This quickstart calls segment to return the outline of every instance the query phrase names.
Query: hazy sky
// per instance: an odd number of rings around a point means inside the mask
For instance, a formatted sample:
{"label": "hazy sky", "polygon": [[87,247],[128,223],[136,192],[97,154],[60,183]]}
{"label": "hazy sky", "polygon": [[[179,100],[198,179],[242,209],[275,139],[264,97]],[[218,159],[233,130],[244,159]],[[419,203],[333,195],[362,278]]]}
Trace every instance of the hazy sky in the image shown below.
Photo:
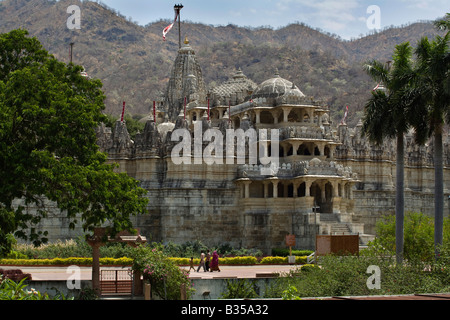
{"label": "hazy sky", "polygon": [[444,0],[305,0],[208,0],[187,0],[183,1],[151,0],[100,0],[105,4],[142,25],[162,19],[174,19],[173,5],[180,3],[184,6],[181,12],[181,18],[196,22],[214,25],[226,25],[230,23],[240,26],[271,26],[275,28],[281,27],[294,22],[302,22],[314,28],[319,28],[327,32],[336,34],[346,39],[366,34],[371,31],[370,28],[384,28],[392,25],[397,26],[420,20],[433,20],[443,17],[446,12],[450,12],[450,0]]}

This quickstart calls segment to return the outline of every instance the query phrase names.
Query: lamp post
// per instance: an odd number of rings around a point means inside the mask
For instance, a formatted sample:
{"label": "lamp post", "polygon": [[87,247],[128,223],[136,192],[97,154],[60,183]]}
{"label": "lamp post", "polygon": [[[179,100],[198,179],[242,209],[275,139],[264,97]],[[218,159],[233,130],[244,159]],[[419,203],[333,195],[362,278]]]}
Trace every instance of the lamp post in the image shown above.
{"label": "lamp post", "polygon": [[317,236],[318,232],[317,227],[318,227],[317,220],[317,210],[320,209],[320,206],[317,206],[317,204],[316,200],[314,200],[314,204],[312,210],[313,208],[314,216],[314,234],[315,252],[315,261],[317,264]]}

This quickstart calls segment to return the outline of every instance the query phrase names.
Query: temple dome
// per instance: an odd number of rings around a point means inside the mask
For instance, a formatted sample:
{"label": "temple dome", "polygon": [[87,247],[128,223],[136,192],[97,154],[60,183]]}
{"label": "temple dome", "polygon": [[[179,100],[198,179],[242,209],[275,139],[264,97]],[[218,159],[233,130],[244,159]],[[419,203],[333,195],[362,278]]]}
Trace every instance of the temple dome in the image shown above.
{"label": "temple dome", "polygon": [[299,89],[296,85],[289,81],[279,76],[278,71],[276,71],[274,77],[270,78],[271,79],[266,80],[256,87],[252,95],[252,98],[257,98],[261,97],[270,98],[276,98],[285,95],[302,97],[306,97]]}

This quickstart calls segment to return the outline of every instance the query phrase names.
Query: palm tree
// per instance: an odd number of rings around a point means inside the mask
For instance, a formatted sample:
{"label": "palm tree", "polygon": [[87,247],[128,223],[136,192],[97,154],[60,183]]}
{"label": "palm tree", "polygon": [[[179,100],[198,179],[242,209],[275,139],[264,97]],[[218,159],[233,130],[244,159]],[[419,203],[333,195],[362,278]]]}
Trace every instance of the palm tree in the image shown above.
{"label": "palm tree", "polygon": [[442,19],[435,21],[434,25],[439,29],[442,30],[450,30],[450,13],[447,13],[445,17]]}
{"label": "palm tree", "polygon": [[410,98],[412,102],[410,109],[410,114],[412,117],[410,121],[416,132],[416,141],[422,144],[432,136],[434,140],[435,193],[435,242],[436,258],[439,253],[439,248],[443,242],[443,207],[444,203],[443,184],[443,131],[445,123],[450,124],[450,64],[449,43],[450,33],[448,32],[444,37],[438,36],[431,42],[425,37],[420,40],[415,51],[417,59],[417,65],[414,78],[414,84],[410,93]]}
{"label": "palm tree", "polygon": [[393,57],[393,63],[392,68],[376,60],[370,61],[365,64],[365,70],[369,76],[381,85],[384,89],[373,90],[372,96],[367,102],[364,109],[363,131],[373,143],[380,144],[387,138],[396,138],[397,145],[396,172],[396,258],[398,263],[403,262],[403,249],[404,193],[404,134],[409,130],[409,124],[407,112],[407,95],[413,66],[411,58],[412,54],[412,49],[409,43],[407,42],[396,46]]}

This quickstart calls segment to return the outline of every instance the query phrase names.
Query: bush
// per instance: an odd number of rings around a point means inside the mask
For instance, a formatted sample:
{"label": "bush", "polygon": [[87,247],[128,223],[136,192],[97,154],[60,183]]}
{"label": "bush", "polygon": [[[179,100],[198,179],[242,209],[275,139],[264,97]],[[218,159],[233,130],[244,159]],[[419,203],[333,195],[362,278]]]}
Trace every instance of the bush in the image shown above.
{"label": "bush", "polygon": [[[92,249],[86,242],[84,237],[79,237],[76,239],[67,240],[63,241],[59,240],[55,242],[41,245],[37,247],[29,244],[16,244],[14,248],[15,250],[10,253],[6,258],[42,259],[60,258],[83,257],[88,257],[92,256]],[[128,255],[129,257],[134,248],[125,243],[108,243],[100,247],[100,257],[120,258]]]}
{"label": "bush", "polygon": [[[277,256],[273,257],[265,257],[261,259],[260,263],[263,264],[288,264],[288,257],[284,257]],[[295,256],[295,264],[302,264],[306,263],[307,260],[307,256]]]}
{"label": "bush", "polygon": [[246,256],[242,257],[231,257],[219,258],[219,264],[234,265],[253,265],[258,263],[258,261],[256,257],[250,256]]}
{"label": "bush", "polygon": [[[285,257],[289,256],[290,250],[287,248],[273,248],[272,251],[272,256],[280,256]],[[309,250],[292,250],[292,255],[297,256],[307,256],[313,253],[315,251]]]}
{"label": "bush", "polygon": [[221,296],[222,299],[227,299],[258,298],[257,289],[256,282],[248,279],[226,279],[226,290]]}
{"label": "bush", "polygon": [[286,257],[277,257],[279,256],[274,257],[268,256],[270,257],[265,257],[261,259],[260,263],[263,264],[287,264],[288,262],[288,258]]}
{"label": "bush", "polygon": [[[421,213],[409,212],[405,214],[404,225],[404,259],[410,261],[416,259],[420,261],[430,261],[434,260],[434,219]],[[379,249],[383,250],[387,255],[395,255],[395,215],[388,215],[377,221],[376,230],[377,238],[371,244],[372,250]],[[450,244],[450,217],[444,218],[444,235],[443,244]]]}
{"label": "bush", "polygon": [[142,245],[135,249],[133,257],[133,270],[137,270],[141,272],[145,281],[150,281],[152,295],[156,294],[159,298],[167,300],[179,300],[181,296],[180,290],[183,285],[186,289],[187,297],[189,299],[193,292],[193,291],[189,277],[189,273],[181,269],[170,259],[163,253],[161,245],[153,248],[147,245]]}
{"label": "bush", "polygon": [[10,279],[0,280],[0,300],[73,300],[73,298],[67,298],[62,294],[58,294],[54,296],[50,296],[46,293],[42,294],[31,287],[31,290],[27,290],[27,285],[24,283],[25,279],[17,282]]}
{"label": "bush", "polygon": [[[421,262],[417,257],[413,257],[408,263],[396,264],[395,257],[390,256],[386,253],[380,256],[367,254],[356,256],[345,256],[329,255],[319,258],[319,265],[302,265],[297,272],[291,272],[285,276],[277,278],[266,293],[266,298],[284,297],[288,296],[291,299],[298,297],[354,296],[363,295],[388,295],[450,292],[450,270],[449,266],[450,256],[450,246],[446,245],[441,248],[441,257],[436,261]],[[381,289],[369,289],[366,282],[373,273],[367,273],[369,266],[378,266],[381,272],[380,279]],[[286,288],[290,288],[288,293]]]}

